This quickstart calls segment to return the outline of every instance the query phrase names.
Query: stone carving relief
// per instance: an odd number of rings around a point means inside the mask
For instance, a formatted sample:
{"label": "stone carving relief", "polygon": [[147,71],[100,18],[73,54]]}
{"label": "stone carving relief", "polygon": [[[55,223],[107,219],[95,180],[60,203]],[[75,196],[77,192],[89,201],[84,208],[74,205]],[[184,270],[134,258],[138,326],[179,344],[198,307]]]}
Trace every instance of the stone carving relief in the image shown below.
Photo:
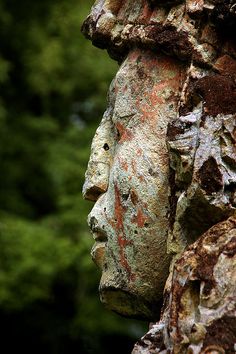
{"label": "stone carving relief", "polygon": [[108,51],[109,55],[119,63],[120,67],[110,87],[108,98],[108,107],[94,137],[83,192],[85,198],[96,202],[89,216],[89,224],[96,242],[91,254],[95,262],[101,269],[100,298],[107,307],[125,316],[147,319],[154,322],[149,331],[135,346],[132,354],[165,353],[236,353],[236,134],[236,3],[232,0],[159,0],[97,0],[82,28],[83,32],[95,45]]}

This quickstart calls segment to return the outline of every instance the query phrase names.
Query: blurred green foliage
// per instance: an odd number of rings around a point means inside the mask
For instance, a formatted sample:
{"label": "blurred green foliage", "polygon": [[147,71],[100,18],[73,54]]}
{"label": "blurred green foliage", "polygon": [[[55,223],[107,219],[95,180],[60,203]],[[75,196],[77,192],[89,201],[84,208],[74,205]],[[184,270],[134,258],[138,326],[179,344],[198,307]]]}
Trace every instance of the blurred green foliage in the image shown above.
{"label": "blurred green foliage", "polygon": [[1,43],[0,66],[0,159],[1,163],[0,184],[0,312],[2,325],[1,332],[8,344],[8,352],[11,353],[11,341],[23,346],[25,353],[104,353],[116,352],[129,353],[130,337],[140,334],[142,327],[137,323],[119,318],[106,312],[99,302],[97,291],[99,275],[91,261],[89,253],[93,242],[88,232],[86,220],[90,205],[82,200],[81,191],[90,148],[91,139],[105,106],[106,91],[117,66],[106,54],[94,47],[80,35],[80,26],[89,11],[93,1],[73,0],[69,1],[63,0],[0,0],[0,37]]}

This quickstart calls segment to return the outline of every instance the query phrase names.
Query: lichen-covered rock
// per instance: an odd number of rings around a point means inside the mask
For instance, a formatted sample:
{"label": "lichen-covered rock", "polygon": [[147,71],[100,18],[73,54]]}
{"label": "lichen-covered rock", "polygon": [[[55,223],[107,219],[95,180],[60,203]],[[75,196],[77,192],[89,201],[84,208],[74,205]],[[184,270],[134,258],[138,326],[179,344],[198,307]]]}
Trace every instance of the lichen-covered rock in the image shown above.
{"label": "lichen-covered rock", "polygon": [[175,220],[173,228],[169,233],[169,250],[175,253],[179,253],[187,245],[195,241],[203,232],[216,223],[235,213],[236,203],[236,152],[235,148],[236,144],[235,128],[236,124],[236,115],[229,114],[227,115],[219,114],[215,117],[203,113],[202,104],[201,106],[185,116],[181,116],[171,123],[168,130],[168,142],[170,153],[170,160],[171,166],[175,173],[176,197],[177,195]]}
{"label": "lichen-covered rock", "polygon": [[92,251],[92,258],[102,271],[102,276],[100,284],[100,294],[102,302],[110,309],[123,315],[156,320],[160,310],[159,301],[162,297],[164,286],[169,273],[170,256],[166,251],[167,237],[169,226],[169,221],[167,215],[169,211],[169,186],[168,182],[169,172],[169,156],[166,144],[166,133],[168,123],[175,118],[180,94],[179,88],[183,84],[185,77],[185,68],[184,64],[162,54],[140,49],[133,49],[119,68],[118,72],[110,87],[108,103],[108,107],[94,137],[83,191],[86,198],[97,202],[89,215],[89,224],[95,240],[95,245]]}
{"label": "lichen-covered rock", "polygon": [[[97,0],[82,28],[83,32],[98,47],[107,49],[109,55],[121,64],[118,74],[111,85],[108,108],[94,138],[84,189],[84,196],[88,199],[97,201],[90,216],[90,226],[97,244],[92,251],[93,258],[103,272],[100,289],[102,301],[110,308],[124,315],[144,317],[154,321],[158,316],[158,303],[166,280],[161,318],[134,348],[133,354],[170,353],[179,354],[236,353],[236,260],[235,256],[236,238],[236,15],[236,1],[230,0]],[[171,258],[170,272],[168,266]]]}
{"label": "lichen-covered rock", "polygon": [[[214,0],[208,1],[201,0],[171,1],[123,0],[98,0],[94,6],[91,13],[88,17],[83,26],[83,31],[98,47],[107,48],[111,56],[121,61],[129,50],[130,46],[141,46],[145,48],[155,49],[159,48],[166,53],[177,56],[182,59],[189,59],[198,64],[211,66],[215,61],[219,54],[219,47],[222,54],[226,51],[230,52],[235,57],[236,50],[234,41],[231,41],[230,34],[226,30],[226,38],[223,31],[227,29],[235,29],[236,18],[235,13],[235,1]],[[219,31],[217,25],[219,22],[222,26]]]}
{"label": "lichen-covered rock", "polygon": [[215,225],[203,235],[183,253],[175,263],[171,279],[171,286],[165,294],[165,301],[160,322],[152,326],[150,330],[134,348],[133,354],[159,353],[190,354],[222,353],[233,354],[236,350],[236,235],[236,216]]}

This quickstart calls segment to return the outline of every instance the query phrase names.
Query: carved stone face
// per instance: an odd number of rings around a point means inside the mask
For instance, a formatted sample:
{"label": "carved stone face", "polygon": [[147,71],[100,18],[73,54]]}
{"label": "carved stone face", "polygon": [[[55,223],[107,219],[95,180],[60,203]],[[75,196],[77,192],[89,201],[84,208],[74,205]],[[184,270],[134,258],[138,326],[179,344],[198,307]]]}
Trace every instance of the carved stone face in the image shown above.
{"label": "carved stone face", "polygon": [[146,50],[134,49],[124,61],[110,87],[108,102],[108,107],[93,140],[91,154],[83,190],[85,198],[92,200],[96,202],[89,216],[89,224],[95,240],[95,244],[92,250],[92,258],[102,271],[102,276],[100,284],[100,294],[102,302],[109,308],[123,315],[151,319],[157,317],[158,302],[162,295],[164,285],[168,274],[170,258],[166,251],[166,243],[169,224],[168,218],[170,213],[169,198],[169,166],[168,153],[166,145],[166,132],[168,123],[176,116],[179,88],[182,83],[182,64],[177,63],[172,59]]}

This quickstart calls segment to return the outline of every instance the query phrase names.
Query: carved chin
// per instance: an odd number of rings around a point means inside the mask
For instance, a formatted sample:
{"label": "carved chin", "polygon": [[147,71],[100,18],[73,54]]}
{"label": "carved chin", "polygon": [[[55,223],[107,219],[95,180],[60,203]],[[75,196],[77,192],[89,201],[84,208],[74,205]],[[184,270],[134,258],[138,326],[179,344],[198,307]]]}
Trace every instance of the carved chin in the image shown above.
{"label": "carved chin", "polygon": [[99,292],[100,294],[100,301],[104,304],[106,308],[120,315],[125,317],[138,319],[143,320],[152,321],[156,321],[159,319],[160,315],[162,300],[152,299],[149,301],[138,295],[118,288],[114,286],[105,286],[100,284]]}

